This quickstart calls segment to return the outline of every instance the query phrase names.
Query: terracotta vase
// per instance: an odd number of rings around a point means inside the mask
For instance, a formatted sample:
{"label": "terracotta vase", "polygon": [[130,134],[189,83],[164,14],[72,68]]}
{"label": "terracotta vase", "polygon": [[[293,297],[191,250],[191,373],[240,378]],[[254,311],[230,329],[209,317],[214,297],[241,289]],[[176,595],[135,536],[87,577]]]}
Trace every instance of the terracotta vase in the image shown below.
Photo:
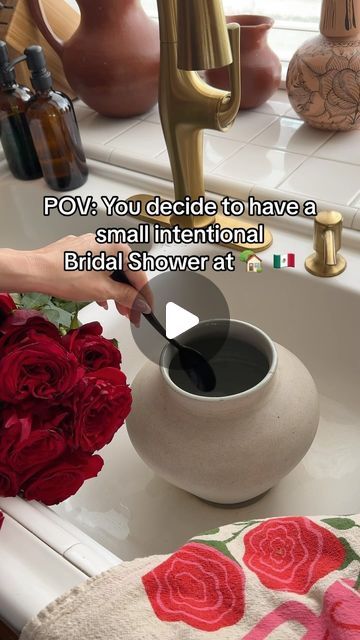
{"label": "terracotta vase", "polygon": [[182,336],[182,343],[204,350],[204,345],[219,341],[226,331],[226,343],[211,361],[217,375],[217,387],[211,397],[191,389],[186,374],[175,376],[173,367],[175,351],[171,345],[166,346],[161,357],[160,366],[148,362],[133,381],[133,408],[127,422],[129,436],[139,455],[155,472],[169,482],[208,501],[224,504],[236,504],[259,496],[275,485],[299,463],[309,448],[317,431],[319,420],[319,401],[314,381],[305,366],[288,350],[273,343],[269,337],[258,328],[243,322],[218,320],[201,323]]}
{"label": "terracotta vase", "polygon": [[[227,16],[227,22],[237,22],[241,27],[241,67],[242,93],[240,109],[249,109],[257,107],[267,101],[280,86],[281,76],[281,64],[279,59],[269,46],[267,36],[274,23],[273,19],[263,16],[249,15]],[[210,84],[221,89],[230,89],[227,68],[206,71],[207,80]]]}
{"label": "terracotta vase", "polygon": [[320,27],[321,35],[308,41],[297,51],[289,65],[287,80],[287,88],[291,104],[298,115],[306,122],[316,128],[343,131],[360,128],[360,0],[323,0]]}
{"label": "terracotta vase", "polygon": [[34,20],[43,35],[61,58],[67,80],[78,96],[88,105],[102,115],[113,117],[127,117],[144,113],[157,102],[160,51],[158,25],[146,15],[139,0],[77,0],[81,13],[81,22],[73,36],[65,44],[54,34],[45,17],[40,0],[28,0],[28,4]]}

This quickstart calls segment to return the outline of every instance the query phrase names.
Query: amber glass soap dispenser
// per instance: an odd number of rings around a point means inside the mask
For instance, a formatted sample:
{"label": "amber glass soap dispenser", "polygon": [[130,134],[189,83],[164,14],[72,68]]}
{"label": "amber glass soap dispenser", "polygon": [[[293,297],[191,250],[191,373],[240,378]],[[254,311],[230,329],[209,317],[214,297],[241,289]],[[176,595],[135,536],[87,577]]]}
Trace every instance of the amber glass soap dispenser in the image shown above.
{"label": "amber glass soap dispenser", "polygon": [[12,173],[17,179],[28,180],[38,179],[42,176],[42,172],[32,139],[25,113],[27,105],[33,94],[28,88],[20,85],[16,81],[15,72],[11,66],[6,42],[0,41],[0,135],[5,157]]}
{"label": "amber glass soap dispenser", "polygon": [[35,94],[28,103],[26,114],[45,180],[50,187],[59,191],[69,191],[80,187],[87,181],[88,170],[75,114],[71,100],[63,93],[56,91],[52,88],[52,77],[46,66],[45,56],[40,46],[34,45],[24,50]]}

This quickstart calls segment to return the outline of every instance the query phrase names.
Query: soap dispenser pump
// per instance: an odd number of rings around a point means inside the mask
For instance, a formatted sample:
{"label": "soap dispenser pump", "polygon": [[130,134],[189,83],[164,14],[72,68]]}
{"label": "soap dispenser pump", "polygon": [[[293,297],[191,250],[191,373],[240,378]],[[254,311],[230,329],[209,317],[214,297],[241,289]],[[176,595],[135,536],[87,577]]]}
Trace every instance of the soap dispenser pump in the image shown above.
{"label": "soap dispenser pump", "polygon": [[13,175],[20,180],[34,180],[42,177],[42,172],[26,118],[26,111],[27,105],[33,94],[28,88],[17,83],[14,69],[9,60],[8,48],[4,41],[0,41],[0,136],[4,154]]}
{"label": "soap dispenser pump", "polygon": [[62,191],[72,190],[80,187],[86,183],[88,175],[88,171],[75,113],[71,100],[64,94],[53,89],[51,74],[47,68],[43,49],[36,44],[27,48],[24,53],[31,75],[31,79],[35,94],[29,102],[26,114],[45,180],[49,186],[55,190]]}

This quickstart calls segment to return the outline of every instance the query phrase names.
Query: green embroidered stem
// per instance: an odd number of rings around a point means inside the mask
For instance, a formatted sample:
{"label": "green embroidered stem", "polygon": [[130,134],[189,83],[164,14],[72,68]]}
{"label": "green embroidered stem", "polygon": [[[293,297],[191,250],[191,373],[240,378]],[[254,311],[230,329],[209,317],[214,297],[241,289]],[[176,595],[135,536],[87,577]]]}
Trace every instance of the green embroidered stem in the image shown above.
{"label": "green embroidered stem", "polygon": [[356,583],[354,588],[355,588],[356,591],[360,591],[360,572]]}
{"label": "green embroidered stem", "polygon": [[228,544],[232,542],[237,538],[248,528],[254,525],[259,523],[259,521],[250,521],[239,531],[235,533],[232,537],[224,541],[225,544]]}

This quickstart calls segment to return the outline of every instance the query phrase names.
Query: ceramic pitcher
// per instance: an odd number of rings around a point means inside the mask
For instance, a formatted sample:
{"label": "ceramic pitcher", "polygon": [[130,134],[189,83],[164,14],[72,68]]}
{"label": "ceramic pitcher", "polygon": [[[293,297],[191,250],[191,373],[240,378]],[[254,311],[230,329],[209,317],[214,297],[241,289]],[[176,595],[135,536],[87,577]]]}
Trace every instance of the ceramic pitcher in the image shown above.
{"label": "ceramic pitcher", "polygon": [[69,41],[63,43],[52,30],[46,19],[40,0],[28,0],[31,15],[43,35],[61,58],[67,80],[78,96],[89,106],[103,115],[113,117],[127,117],[137,115],[146,111],[156,103],[158,91],[159,58],[160,56],[158,26],[145,13],[139,0],[77,0],[81,13],[81,21],[79,27]]}
{"label": "ceramic pitcher", "polygon": [[[246,388],[238,362],[236,350],[233,346],[222,365],[225,372],[230,371],[232,376],[224,383],[231,395],[225,395],[226,389],[215,391],[213,396],[201,395],[176,384],[170,372],[174,355],[173,347],[167,346],[162,353],[160,367],[152,363],[146,364],[133,383],[133,408],[127,423],[128,433],[135,448],[144,461],[159,475],[171,483],[207,501],[224,504],[237,504],[261,495],[275,485],[299,463],[308,450],[315,436],[319,421],[319,402],[315,384],[309,372],[297,357],[284,348],[276,344],[261,330],[244,322],[231,321],[227,340],[237,341],[246,354],[245,345],[250,345],[267,363],[263,378],[257,382],[251,377]],[[211,330],[211,338],[218,341],[227,321],[214,321],[210,326],[205,322],[180,337],[183,344],[193,345]],[[253,371],[254,362],[245,362],[249,355],[243,355],[247,371]]]}
{"label": "ceramic pitcher", "polygon": [[[257,107],[267,101],[280,86],[281,76],[281,64],[278,57],[268,44],[268,34],[274,23],[273,19],[265,16],[253,15],[227,16],[227,22],[237,22],[241,28],[241,70],[242,92],[240,109],[248,109]],[[206,74],[208,80],[212,85],[222,89],[229,89],[229,81],[227,68],[209,70]]]}
{"label": "ceramic pitcher", "polygon": [[323,0],[320,24],[321,35],[305,42],[295,54],[289,65],[287,80],[287,88],[290,101],[294,109],[303,120],[314,127],[322,129],[345,131],[360,128],[360,0]]}

